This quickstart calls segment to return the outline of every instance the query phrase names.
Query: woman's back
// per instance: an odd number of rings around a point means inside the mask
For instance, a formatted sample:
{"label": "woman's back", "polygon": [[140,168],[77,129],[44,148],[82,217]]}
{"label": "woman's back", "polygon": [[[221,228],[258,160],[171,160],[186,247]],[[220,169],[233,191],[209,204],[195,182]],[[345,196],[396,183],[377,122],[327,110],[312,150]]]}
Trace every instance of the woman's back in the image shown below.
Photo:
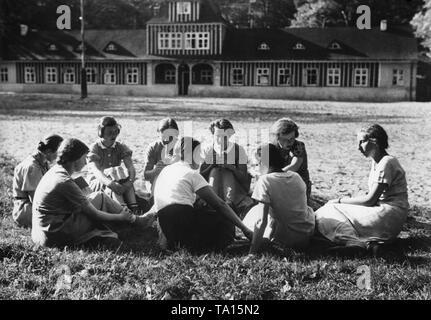
{"label": "woman's back", "polygon": [[314,214],[311,208],[307,207],[306,187],[301,177],[296,172],[275,172],[261,176],[256,184],[252,197],[260,202],[267,203],[271,205],[270,215],[275,220],[278,225],[275,238],[284,243],[289,244],[296,241],[295,236],[303,235],[307,238],[313,234],[315,221]]}

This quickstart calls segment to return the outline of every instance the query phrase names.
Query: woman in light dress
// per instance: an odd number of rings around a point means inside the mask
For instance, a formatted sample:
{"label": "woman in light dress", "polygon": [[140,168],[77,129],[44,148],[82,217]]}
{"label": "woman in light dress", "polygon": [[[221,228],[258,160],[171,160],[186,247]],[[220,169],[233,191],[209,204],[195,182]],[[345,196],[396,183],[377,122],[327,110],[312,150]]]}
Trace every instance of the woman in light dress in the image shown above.
{"label": "woman in light dress", "polygon": [[365,195],[351,198],[343,197],[329,201],[326,205],[316,211],[316,227],[318,234],[322,235],[336,246],[347,248],[370,249],[383,242],[388,242],[394,240],[400,232],[407,217],[409,207],[405,172],[397,159],[387,153],[388,143],[388,136],[384,129],[377,123],[369,127],[361,129],[358,135],[358,149],[366,157],[371,159],[371,169],[368,181],[369,192]]}

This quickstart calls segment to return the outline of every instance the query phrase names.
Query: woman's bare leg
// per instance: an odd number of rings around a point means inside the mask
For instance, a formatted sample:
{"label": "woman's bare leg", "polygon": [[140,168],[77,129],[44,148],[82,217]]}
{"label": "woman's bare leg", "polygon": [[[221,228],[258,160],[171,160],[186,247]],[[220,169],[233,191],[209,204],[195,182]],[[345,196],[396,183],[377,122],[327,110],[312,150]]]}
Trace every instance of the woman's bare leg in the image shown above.
{"label": "woman's bare leg", "polygon": [[109,213],[117,214],[121,212],[124,208],[120,204],[109,197],[104,193],[104,192],[100,191],[99,192],[95,192],[89,195],[88,197],[91,203],[99,210]]}

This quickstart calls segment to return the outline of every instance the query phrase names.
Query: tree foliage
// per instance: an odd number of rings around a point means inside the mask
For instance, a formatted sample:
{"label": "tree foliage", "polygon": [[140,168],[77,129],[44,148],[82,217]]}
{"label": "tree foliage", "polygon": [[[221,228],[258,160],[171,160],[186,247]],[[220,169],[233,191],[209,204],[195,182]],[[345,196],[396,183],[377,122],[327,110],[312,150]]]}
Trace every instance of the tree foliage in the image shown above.
{"label": "tree foliage", "polygon": [[298,10],[292,23],[293,26],[304,27],[346,26],[356,26],[356,20],[358,16],[356,12],[358,6],[363,5],[369,6],[371,10],[371,20],[372,26],[378,26],[381,20],[387,20],[390,25],[404,25],[408,24],[414,15],[421,6],[423,0],[306,0],[299,2]]}
{"label": "tree foliage", "polygon": [[[226,20],[239,27],[248,27],[253,20],[253,27],[268,28],[281,28],[289,26],[312,27],[339,26],[355,26],[357,17],[356,8],[362,4],[369,5],[372,11],[372,23],[375,27],[383,19],[388,20],[389,24],[407,24],[418,11],[415,21],[418,26],[418,34],[424,34],[429,16],[421,12],[423,0],[257,0],[250,5],[250,0],[212,0],[219,6]],[[69,5],[72,10],[72,29],[78,29],[80,25],[80,0],[0,0],[0,35],[18,29],[20,24],[27,24],[31,28],[54,30],[56,27],[57,16],[56,9],[59,5]],[[148,20],[152,17],[152,7],[156,2],[160,3],[167,0],[85,0],[86,28],[103,29],[124,29],[143,28]],[[430,0],[426,0],[428,13]]]}
{"label": "tree foliage", "polygon": [[411,25],[415,28],[415,32],[416,36],[423,39],[422,45],[430,51],[431,51],[431,0],[425,0],[425,3],[423,7],[420,11],[416,13],[411,22]]}

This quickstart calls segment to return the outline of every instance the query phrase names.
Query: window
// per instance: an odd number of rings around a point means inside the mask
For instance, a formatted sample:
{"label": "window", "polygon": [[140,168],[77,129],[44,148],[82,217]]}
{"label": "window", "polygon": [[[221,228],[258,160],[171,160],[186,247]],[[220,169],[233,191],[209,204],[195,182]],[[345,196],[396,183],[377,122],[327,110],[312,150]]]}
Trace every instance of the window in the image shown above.
{"label": "window", "polygon": [[116,84],[116,78],[115,69],[113,68],[109,68],[105,70],[104,77],[104,83],[107,84]]}
{"label": "window", "polygon": [[177,2],[177,10],[178,16],[187,16],[191,15],[191,2]]}
{"label": "window", "polygon": [[46,67],[45,72],[45,82],[48,83],[57,83],[57,69],[54,67]]}
{"label": "window", "polygon": [[171,33],[171,42],[170,40],[171,45],[171,49],[181,49],[182,47],[182,34],[180,33]]}
{"label": "window", "polygon": [[138,68],[134,67],[135,68],[128,68],[126,71],[126,80],[127,84],[138,84],[139,82],[139,75]]}
{"label": "window", "polygon": [[176,79],[176,70],[174,69],[167,69],[165,72],[165,79],[166,83],[175,83]]}
{"label": "window", "polygon": [[73,68],[66,68],[64,72],[63,79],[65,84],[74,84],[75,82],[75,73]]}
{"label": "window", "polygon": [[189,49],[190,50],[195,49],[199,49],[204,50],[209,49],[209,32],[197,32],[193,33],[185,33],[185,49]]}
{"label": "window", "polygon": [[0,82],[4,83],[7,82],[8,82],[8,68],[4,67],[1,67],[0,70]]}
{"label": "window", "polygon": [[304,76],[305,74],[305,85],[308,86],[317,86],[318,82],[318,69],[316,68],[306,68],[305,71]]}
{"label": "window", "polygon": [[329,47],[329,48],[333,50],[337,50],[341,49],[341,48],[340,44],[336,42],[332,42]]}
{"label": "window", "polygon": [[171,33],[161,32],[163,33],[159,33],[159,40],[158,45],[159,43],[159,49],[181,49],[182,47],[182,34],[180,33]]}
{"label": "window", "polygon": [[76,52],[82,52],[83,46],[83,45],[81,42],[75,49]]}
{"label": "window", "polygon": [[269,45],[265,43],[261,43],[258,48],[258,50],[265,51],[271,50],[270,49]]}
{"label": "window", "polygon": [[158,36],[159,37],[158,39],[159,49],[169,49],[169,33],[159,33]]}
{"label": "window", "polygon": [[208,69],[202,69],[200,73],[200,79],[202,83],[208,83],[208,84],[212,83],[212,70]]}
{"label": "window", "polygon": [[355,68],[354,73],[354,86],[367,86],[368,82],[368,69],[366,68]]}
{"label": "window", "polygon": [[291,72],[290,68],[280,68],[278,71],[278,85],[283,86],[290,86],[291,84]]}
{"label": "window", "polygon": [[115,44],[111,43],[107,46],[106,51],[113,52],[111,51],[115,51],[117,50]]}
{"label": "window", "polygon": [[296,43],[293,49],[296,50],[304,50],[305,48],[305,46],[301,43]]}
{"label": "window", "polygon": [[54,44],[50,44],[48,47],[48,51],[57,51],[58,49],[56,45]]}
{"label": "window", "polygon": [[394,69],[393,72],[393,79],[392,84],[395,86],[403,86],[404,84],[404,70],[400,69]]}
{"label": "window", "polygon": [[35,83],[36,81],[35,76],[36,78],[35,72],[35,68],[33,67],[25,67],[25,83]]}
{"label": "window", "polygon": [[257,85],[266,86],[270,84],[269,77],[269,72],[270,72],[269,68],[257,68],[256,75],[256,83]]}
{"label": "window", "polygon": [[244,83],[244,78],[243,69],[241,68],[233,68],[232,71],[231,77],[231,81],[232,85],[243,85]]}
{"label": "window", "polygon": [[327,75],[327,86],[340,86],[341,82],[341,72],[340,68],[328,68]]}
{"label": "window", "polygon": [[86,69],[86,73],[87,83],[90,84],[95,84],[96,82],[96,69],[94,68],[89,67],[87,68]]}

